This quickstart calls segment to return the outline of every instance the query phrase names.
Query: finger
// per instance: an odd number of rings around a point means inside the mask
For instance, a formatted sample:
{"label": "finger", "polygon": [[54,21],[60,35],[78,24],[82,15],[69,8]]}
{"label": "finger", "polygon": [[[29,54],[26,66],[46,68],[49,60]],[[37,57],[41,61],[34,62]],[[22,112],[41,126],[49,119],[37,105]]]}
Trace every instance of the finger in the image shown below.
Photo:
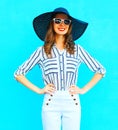
{"label": "finger", "polygon": [[49,91],[45,92],[50,95],[51,95],[54,94]]}
{"label": "finger", "polygon": [[54,91],[50,90],[48,90],[47,93],[51,95],[55,94],[54,93]]}
{"label": "finger", "polygon": [[52,84],[48,86],[50,87],[49,88],[56,90],[54,89],[56,89],[54,85]]}
{"label": "finger", "polygon": [[69,90],[75,90],[76,87],[74,86],[70,86]]}
{"label": "finger", "polygon": [[56,92],[55,91],[55,89],[53,88],[48,90],[49,91],[52,93]]}
{"label": "finger", "polygon": [[50,87],[54,87],[54,84],[50,84],[52,83],[48,84]]}
{"label": "finger", "polygon": [[51,92],[55,92],[56,89],[54,87],[50,87],[48,90]]}
{"label": "finger", "polygon": [[74,85],[69,86],[72,87],[72,88],[77,86]]}
{"label": "finger", "polygon": [[72,87],[71,85],[69,89],[71,90],[72,89],[76,89],[76,86],[74,84]]}
{"label": "finger", "polygon": [[72,89],[70,89],[69,92],[70,94],[74,94],[75,91]]}
{"label": "finger", "polygon": [[69,91],[70,95],[74,95],[76,93],[74,92]]}

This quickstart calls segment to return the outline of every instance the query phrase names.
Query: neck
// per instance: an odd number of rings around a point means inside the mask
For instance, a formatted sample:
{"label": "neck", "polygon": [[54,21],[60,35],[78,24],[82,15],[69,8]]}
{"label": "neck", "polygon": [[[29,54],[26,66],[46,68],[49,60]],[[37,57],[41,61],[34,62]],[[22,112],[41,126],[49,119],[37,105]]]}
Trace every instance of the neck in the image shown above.
{"label": "neck", "polygon": [[63,50],[65,47],[65,37],[61,35],[62,36],[56,36],[55,40],[56,44],[55,42],[57,48],[61,50]]}

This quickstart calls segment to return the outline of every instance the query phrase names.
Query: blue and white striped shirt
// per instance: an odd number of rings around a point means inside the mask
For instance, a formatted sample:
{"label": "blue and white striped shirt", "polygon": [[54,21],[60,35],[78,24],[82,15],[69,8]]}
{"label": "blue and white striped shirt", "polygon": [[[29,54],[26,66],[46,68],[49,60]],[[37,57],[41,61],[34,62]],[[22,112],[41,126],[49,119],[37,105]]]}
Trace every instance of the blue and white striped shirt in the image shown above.
{"label": "blue and white striped shirt", "polygon": [[36,65],[38,64],[42,70],[43,77],[45,85],[50,84],[48,83],[54,84],[57,90],[66,90],[72,85],[76,85],[77,81],[78,69],[81,63],[85,63],[89,68],[91,70],[96,73],[100,73],[104,75],[105,74],[105,70],[103,66],[91,56],[90,55],[88,52],[79,45],[75,45],[75,53],[73,54],[69,54],[66,50],[60,51],[57,49],[55,45],[53,45],[51,53],[52,53],[52,58],[48,58],[45,53],[44,50],[43,46],[38,48],[30,57],[27,61],[23,63],[15,73],[15,75],[24,75]]}

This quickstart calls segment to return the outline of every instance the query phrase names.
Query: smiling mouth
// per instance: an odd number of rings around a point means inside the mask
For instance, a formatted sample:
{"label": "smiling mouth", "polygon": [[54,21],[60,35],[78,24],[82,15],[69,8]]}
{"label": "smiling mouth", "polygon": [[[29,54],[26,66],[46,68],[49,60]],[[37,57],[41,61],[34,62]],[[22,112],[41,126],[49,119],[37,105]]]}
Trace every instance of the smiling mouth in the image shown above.
{"label": "smiling mouth", "polygon": [[66,29],[64,28],[58,28],[59,31],[64,31]]}

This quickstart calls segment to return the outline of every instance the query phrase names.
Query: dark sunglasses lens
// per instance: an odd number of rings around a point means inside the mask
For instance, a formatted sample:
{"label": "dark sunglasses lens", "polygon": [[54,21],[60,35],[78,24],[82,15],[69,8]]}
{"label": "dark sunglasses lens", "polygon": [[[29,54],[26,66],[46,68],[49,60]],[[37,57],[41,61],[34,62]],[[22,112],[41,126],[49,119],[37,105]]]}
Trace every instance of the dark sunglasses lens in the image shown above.
{"label": "dark sunglasses lens", "polygon": [[67,25],[68,25],[72,22],[68,19],[67,19],[63,21],[65,22],[64,23]]}
{"label": "dark sunglasses lens", "polygon": [[55,19],[55,23],[58,24],[62,23],[61,22],[61,19]]}
{"label": "dark sunglasses lens", "polygon": [[53,19],[56,24],[60,24],[60,23],[64,22],[64,24],[69,25],[71,22],[71,20],[67,19],[63,20],[59,18],[55,18]]}

